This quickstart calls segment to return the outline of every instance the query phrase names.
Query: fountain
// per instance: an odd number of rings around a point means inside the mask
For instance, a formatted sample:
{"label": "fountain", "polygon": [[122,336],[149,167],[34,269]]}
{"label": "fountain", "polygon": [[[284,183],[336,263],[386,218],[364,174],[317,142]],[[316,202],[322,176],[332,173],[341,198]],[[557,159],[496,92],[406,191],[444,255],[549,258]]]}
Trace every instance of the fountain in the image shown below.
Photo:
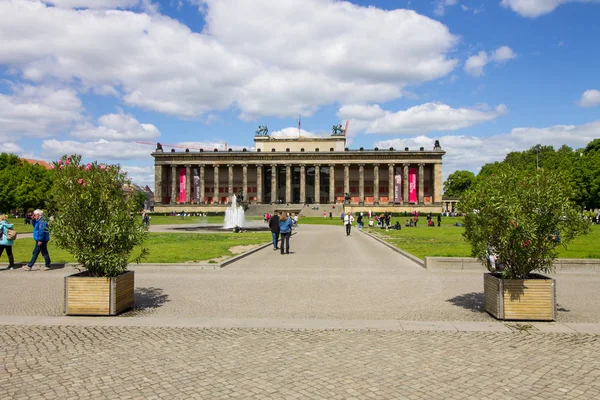
{"label": "fountain", "polygon": [[237,207],[237,196],[234,194],[232,197],[232,201],[231,206],[227,208],[225,212],[225,216],[223,228],[226,229],[231,229],[237,226],[241,228],[246,225],[245,221],[245,217],[244,210],[242,206]]}

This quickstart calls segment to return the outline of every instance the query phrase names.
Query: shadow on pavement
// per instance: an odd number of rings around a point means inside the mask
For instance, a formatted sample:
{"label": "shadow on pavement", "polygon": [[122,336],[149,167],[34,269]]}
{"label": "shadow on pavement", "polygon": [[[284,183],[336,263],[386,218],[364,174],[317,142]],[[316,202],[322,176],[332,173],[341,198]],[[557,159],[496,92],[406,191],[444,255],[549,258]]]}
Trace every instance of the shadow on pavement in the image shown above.
{"label": "shadow on pavement", "polygon": [[144,311],[161,307],[164,304],[169,301],[169,296],[163,293],[163,289],[159,288],[151,287],[146,288],[136,288],[134,295],[134,312],[139,311]]}
{"label": "shadow on pavement", "polygon": [[446,301],[452,304],[469,310],[473,312],[485,312],[485,305],[484,294],[481,292],[471,292],[451,298]]}

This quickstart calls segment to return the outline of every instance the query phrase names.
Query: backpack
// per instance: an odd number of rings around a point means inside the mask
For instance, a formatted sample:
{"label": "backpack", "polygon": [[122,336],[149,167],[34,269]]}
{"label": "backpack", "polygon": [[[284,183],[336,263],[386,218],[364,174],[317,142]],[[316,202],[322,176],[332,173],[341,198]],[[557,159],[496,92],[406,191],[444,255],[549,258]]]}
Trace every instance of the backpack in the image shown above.
{"label": "backpack", "polygon": [[8,240],[15,240],[17,237],[17,233],[15,229],[13,228],[8,228],[7,231],[7,236]]}

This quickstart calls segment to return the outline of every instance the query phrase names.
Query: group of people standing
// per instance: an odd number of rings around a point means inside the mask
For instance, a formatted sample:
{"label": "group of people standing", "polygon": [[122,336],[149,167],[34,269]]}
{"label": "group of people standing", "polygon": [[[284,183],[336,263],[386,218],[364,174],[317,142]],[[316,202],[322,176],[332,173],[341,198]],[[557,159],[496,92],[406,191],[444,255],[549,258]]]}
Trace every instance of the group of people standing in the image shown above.
{"label": "group of people standing", "polygon": [[[274,250],[280,249],[280,255],[290,254],[290,239],[294,223],[293,218],[286,212],[280,212],[278,214],[274,213],[268,218],[269,227],[272,233],[272,238]],[[279,240],[279,236],[282,238],[278,247]]]}
{"label": "group of people standing", "polygon": [[[50,269],[51,264],[51,260],[48,252],[47,245],[50,239],[50,235],[48,229],[48,223],[42,210],[35,210],[32,215],[31,223],[34,228],[33,233],[33,237],[35,244],[31,260],[26,265],[21,268],[30,272],[40,253],[41,253],[45,261],[45,266],[39,269],[44,270]],[[14,240],[8,238],[8,230],[14,228],[14,224],[9,222],[7,215],[0,215],[0,258],[6,249],[6,251],[9,261],[9,269],[13,269],[15,265],[12,249]]]}

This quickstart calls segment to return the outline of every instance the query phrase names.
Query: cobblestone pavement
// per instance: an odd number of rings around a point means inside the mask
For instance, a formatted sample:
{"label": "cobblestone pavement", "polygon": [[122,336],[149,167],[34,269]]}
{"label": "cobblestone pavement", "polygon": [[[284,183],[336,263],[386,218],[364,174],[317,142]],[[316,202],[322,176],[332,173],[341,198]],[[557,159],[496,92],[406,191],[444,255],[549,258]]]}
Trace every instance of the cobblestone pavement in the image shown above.
{"label": "cobblestone pavement", "polygon": [[91,327],[40,327],[0,326],[0,352],[3,366],[0,370],[0,399],[143,399],[513,399],[598,399],[600,395],[600,336],[518,332],[506,333],[463,333],[320,330],[218,329]]}
{"label": "cobblestone pavement", "polygon": [[[428,272],[357,231],[347,238],[342,227],[301,226],[291,243],[293,254],[283,256],[268,247],[222,269],[210,270],[177,266],[136,266],[136,309],[117,318],[89,320],[62,316],[63,278],[73,271],[65,268],[48,271],[0,271],[0,399],[146,399],[468,399],[600,399],[600,336],[596,334],[550,333],[553,324],[500,324],[503,329],[495,331],[397,329],[399,319],[427,325],[429,321],[456,321],[465,324],[499,324],[483,311],[481,272],[457,271]],[[560,323],[597,326],[600,321],[600,273],[569,273],[556,274]],[[294,326],[294,320],[311,329],[270,329],[279,326]],[[370,320],[374,323],[357,323],[353,329],[337,329],[361,320]],[[209,320],[194,327],[193,321]]]}

